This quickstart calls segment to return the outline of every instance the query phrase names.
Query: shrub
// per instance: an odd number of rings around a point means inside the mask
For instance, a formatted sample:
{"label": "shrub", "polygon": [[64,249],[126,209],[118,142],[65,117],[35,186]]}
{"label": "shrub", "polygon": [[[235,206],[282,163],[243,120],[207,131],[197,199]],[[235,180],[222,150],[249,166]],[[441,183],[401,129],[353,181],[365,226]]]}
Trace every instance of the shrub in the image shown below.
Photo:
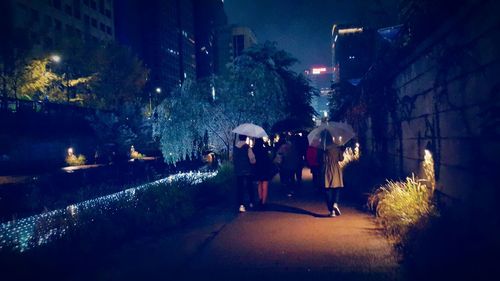
{"label": "shrub", "polygon": [[86,161],[86,160],[85,156],[80,154],[80,155],[77,156],[73,154],[68,154],[65,160],[68,165],[70,166],[74,166],[85,165]]}
{"label": "shrub", "polygon": [[379,221],[385,230],[389,237],[393,238],[397,244],[403,242],[406,235],[410,229],[425,220],[432,215],[437,213],[435,205],[433,201],[433,191],[424,184],[423,181],[416,178],[413,174],[412,177],[407,177],[405,181],[389,181],[384,185],[376,190],[368,199],[368,205],[371,210],[375,211]]}
{"label": "shrub", "polygon": [[142,159],[146,156],[144,154],[138,153],[140,152],[133,150],[135,151],[131,151],[130,157],[132,158],[130,159]]}

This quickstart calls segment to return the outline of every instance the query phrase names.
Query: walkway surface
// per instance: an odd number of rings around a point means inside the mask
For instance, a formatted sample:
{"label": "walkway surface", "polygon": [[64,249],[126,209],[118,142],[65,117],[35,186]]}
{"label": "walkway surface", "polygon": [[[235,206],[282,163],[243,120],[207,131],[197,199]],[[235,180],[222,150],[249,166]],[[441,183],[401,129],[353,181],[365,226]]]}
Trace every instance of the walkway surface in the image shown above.
{"label": "walkway surface", "polygon": [[399,267],[389,244],[381,234],[370,215],[359,210],[353,205],[341,206],[342,215],[334,218],[327,217],[322,194],[312,188],[307,180],[302,188],[297,189],[291,198],[277,183],[271,184],[270,205],[265,211],[251,211],[238,215],[232,210],[221,208],[207,209],[204,214],[187,227],[158,239],[145,240],[129,245],[110,255],[102,265],[84,279],[92,278],[102,280],[266,280],[271,279],[286,280],[400,280]]}

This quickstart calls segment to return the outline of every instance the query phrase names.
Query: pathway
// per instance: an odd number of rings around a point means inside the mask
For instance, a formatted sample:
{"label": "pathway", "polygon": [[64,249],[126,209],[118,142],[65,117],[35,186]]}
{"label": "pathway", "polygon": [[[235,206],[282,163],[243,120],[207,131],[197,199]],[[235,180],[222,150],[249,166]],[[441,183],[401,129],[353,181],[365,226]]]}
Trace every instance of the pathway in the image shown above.
{"label": "pathway", "polygon": [[278,184],[272,184],[270,198],[272,203],[267,210],[256,212],[252,211],[237,215],[232,210],[222,209],[208,209],[205,214],[188,227],[170,234],[157,240],[138,242],[123,248],[110,256],[107,263],[92,276],[100,279],[115,280],[251,280],[283,279],[292,280],[399,280],[399,267],[393,255],[391,247],[378,230],[371,216],[349,205],[341,206],[342,216],[333,218],[327,217],[321,194],[313,190],[308,181],[305,186],[295,192],[294,196],[288,197]]}

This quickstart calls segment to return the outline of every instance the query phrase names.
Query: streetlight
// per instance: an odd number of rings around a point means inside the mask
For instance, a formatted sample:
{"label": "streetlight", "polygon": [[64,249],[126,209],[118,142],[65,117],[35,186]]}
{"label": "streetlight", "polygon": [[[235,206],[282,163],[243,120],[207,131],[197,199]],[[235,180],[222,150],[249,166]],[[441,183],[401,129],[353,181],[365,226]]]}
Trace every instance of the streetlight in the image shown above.
{"label": "streetlight", "polygon": [[[68,65],[65,66],[66,70],[64,74],[63,82],[63,86],[66,92],[68,104],[70,102],[69,83],[70,82],[69,75],[70,70]],[[50,57],[50,60],[58,64],[62,61],[62,57],[60,55],[56,54],[52,54]],[[66,84],[64,84],[64,77],[66,81]]]}
{"label": "streetlight", "polygon": [[50,58],[53,62],[58,63],[61,61],[61,57],[59,55],[55,54],[54,54],[50,56]]}
{"label": "streetlight", "polygon": [[[149,97],[149,108],[150,106],[149,110],[150,108],[149,112],[150,116],[152,115],[152,96],[150,92]],[[162,90],[161,89],[160,87],[156,87],[155,90],[157,94],[160,94]]]}

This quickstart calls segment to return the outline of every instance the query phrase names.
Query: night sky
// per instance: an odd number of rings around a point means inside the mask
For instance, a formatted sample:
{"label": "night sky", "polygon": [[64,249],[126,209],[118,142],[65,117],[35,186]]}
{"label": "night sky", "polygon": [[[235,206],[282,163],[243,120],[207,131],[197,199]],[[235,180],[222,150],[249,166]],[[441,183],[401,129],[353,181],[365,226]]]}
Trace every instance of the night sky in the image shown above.
{"label": "night sky", "polygon": [[268,40],[277,42],[279,48],[286,50],[300,61],[294,68],[295,71],[302,71],[313,65],[329,65],[331,61],[330,37],[332,25],[336,23],[344,23],[375,27],[389,26],[396,23],[395,11],[396,7],[393,0],[225,0],[225,9],[230,23],[242,25],[250,27],[256,35],[260,44]]}

